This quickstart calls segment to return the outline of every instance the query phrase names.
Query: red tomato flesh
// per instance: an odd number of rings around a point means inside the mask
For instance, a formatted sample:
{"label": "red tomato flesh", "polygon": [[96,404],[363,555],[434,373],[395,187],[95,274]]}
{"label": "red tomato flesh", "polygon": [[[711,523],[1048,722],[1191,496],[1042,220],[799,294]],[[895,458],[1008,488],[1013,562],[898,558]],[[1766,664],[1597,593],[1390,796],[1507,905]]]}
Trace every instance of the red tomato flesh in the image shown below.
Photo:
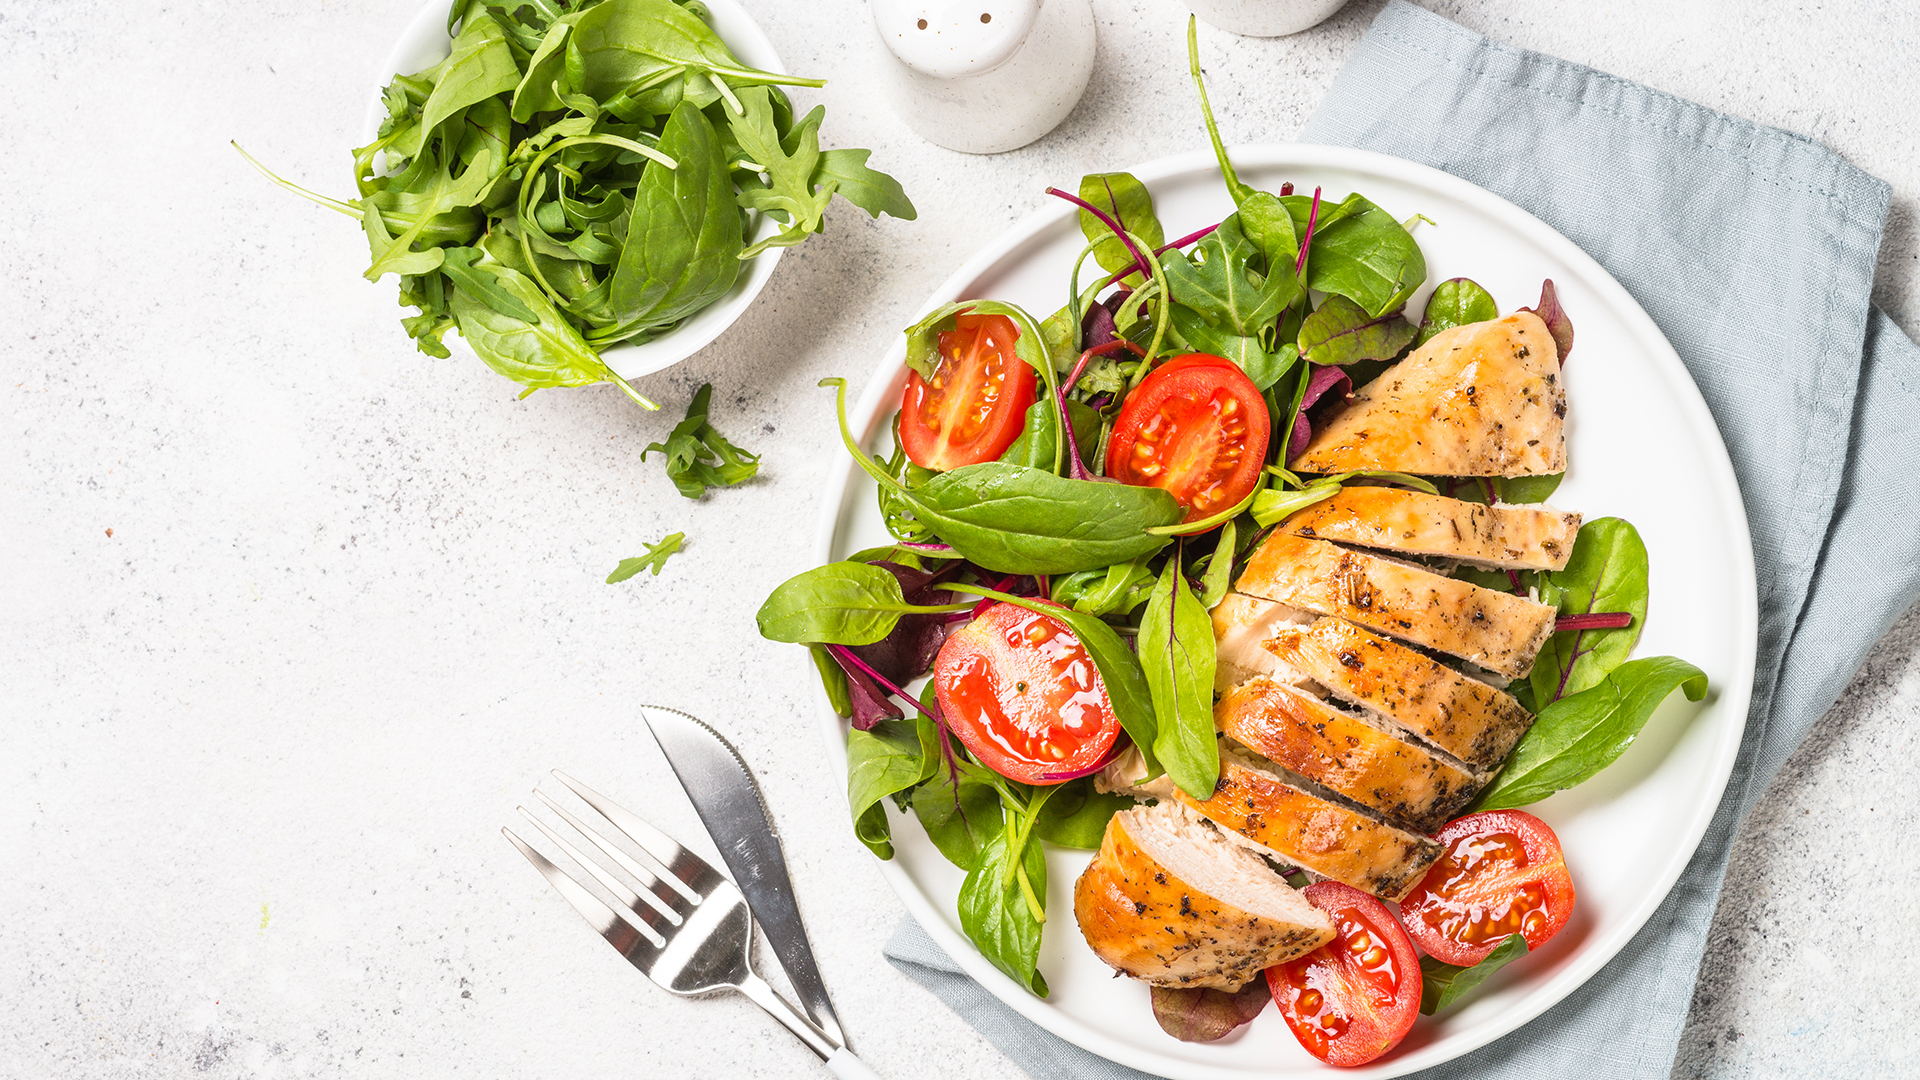
{"label": "red tomato flesh", "polygon": [[1128,395],[1116,420],[1107,456],[1106,474],[1131,485],[1163,487],[1187,508],[1186,523],[1212,516],[1238,504],[1253,490],[1265,462],[1272,427],[1263,397],[1239,367],[1226,359],[1206,354],[1187,354],[1158,367]]}
{"label": "red tomato flesh", "polygon": [[1121,728],[1095,664],[1075,635],[1063,623],[1012,604],[997,603],[947,638],[935,661],[934,676],[939,703],[948,727],[980,763],[1009,778],[1028,784],[1056,784],[1091,770],[1107,760]]}
{"label": "red tomato flesh", "polygon": [[1417,954],[1406,933],[1385,905],[1366,893],[1335,881],[1322,881],[1304,889],[1305,899],[1327,914],[1335,926],[1335,939],[1311,953],[1266,971],[1274,1001],[1298,1041],[1313,1056],[1332,1065],[1350,1067],[1373,1061],[1394,1047],[1407,1033],[1417,1016],[1422,992],[1422,977]]}
{"label": "red tomato flesh", "polygon": [[1466,816],[1449,823],[1434,837],[1444,848],[1442,857],[1400,905],[1407,930],[1423,951],[1449,964],[1472,967],[1511,934],[1522,933],[1530,951],[1539,948],[1566,924],[1575,902],[1575,893],[1557,836],[1542,820],[1519,810],[1496,810]]}
{"label": "red tomato flesh", "polygon": [[900,437],[908,458],[922,467],[942,471],[997,459],[1023,430],[1027,412],[1036,399],[1036,373],[1013,349],[1020,331],[1008,315],[958,314],[955,329],[939,333],[937,343],[939,358],[930,379],[910,371],[901,406]]}

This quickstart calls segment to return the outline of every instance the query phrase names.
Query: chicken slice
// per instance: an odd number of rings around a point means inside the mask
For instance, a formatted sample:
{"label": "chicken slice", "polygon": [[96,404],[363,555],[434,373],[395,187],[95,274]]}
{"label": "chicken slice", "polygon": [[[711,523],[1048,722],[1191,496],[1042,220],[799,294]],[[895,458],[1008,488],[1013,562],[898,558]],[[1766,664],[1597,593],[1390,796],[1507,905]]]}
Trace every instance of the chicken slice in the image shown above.
{"label": "chicken slice", "polygon": [[1310,623],[1315,616],[1299,609],[1239,593],[1229,593],[1211,612],[1216,644],[1216,693],[1222,693],[1251,678],[1264,675],[1278,681],[1298,685],[1306,677],[1288,668],[1278,656],[1262,647],[1262,643],[1283,627]]}
{"label": "chicken slice", "polygon": [[1432,834],[1457,814],[1483,785],[1484,780],[1421,748],[1385,732],[1371,722],[1338,709],[1295,688],[1257,678],[1234,689],[1214,709],[1219,730],[1257,754],[1378,812],[1392,823],[1415,832]]}
{"label": "chicken slice", "polygon": [[1528,674],[1539,651],[1553,631],[1557,609],[1524,597],[1481,587],[1389,559],[1347,550],[1327,542],[1276,533],[1263,542],[1235,587],[1240,592],[1347,620],[1461,658],[1510,679]]}
{"label": "chicken slice", "polygon": [[1456,327],[1439,334],[1360,389],[1313,437],[1302,455],[1289,465],[1297,471],[1320,474],[1377,468],[1433,476],[1517,476],[1554,474],[1566,470],[1564,423],[1566,407],[1555,342],[1543,321],[1529,310],[1502,319]]}
{"label": "chicken slice", "polygon": [[1282,859],[1388,900],[1398,901],[1414,888],[1441,852],[1432,840],[1384,823],[1354,809],[1310,792],[1311,782],[1270,763],[1256,763],[1233,749],[1223,749],[1220,779],[1212,796],[1204,802],[1176,789],[1175,798]]}
{"label": "chicken slice", "polygon": [[1074,914],[1084,938],[1101,960],[1123,973],[1156,985],[1237,990],[1268,968],[1309,952],[1334,937],[1329,919],[1282,879],[1253,851],[1226,838],[1216,826],[1175,801],[1122,811],[1109,820],[1100,850],[1074,885]]}
{"label": "chicken slice", "polygon": [[1488,771],[1501,764],[1534,719],[1513,697],[1478,680],[1463,675],[1425,655],[1337,618],[1321,618],[1306,627],[1286,627],[1262,644],[1292,668],[1305,673],[1335,697],[1402,728],[1477,770]]}
{"label": "chicken slice", "polygon": [[1561,570],[1567,565],[1582,516],[1538,506],[1489,506],[1405,489],[1371,486],[1348,486],[1332,497],[1294,513],[1280,524],[1280,531],[1298,536],[1417,555],[1447,557],[1480,567],[1504,569]]}

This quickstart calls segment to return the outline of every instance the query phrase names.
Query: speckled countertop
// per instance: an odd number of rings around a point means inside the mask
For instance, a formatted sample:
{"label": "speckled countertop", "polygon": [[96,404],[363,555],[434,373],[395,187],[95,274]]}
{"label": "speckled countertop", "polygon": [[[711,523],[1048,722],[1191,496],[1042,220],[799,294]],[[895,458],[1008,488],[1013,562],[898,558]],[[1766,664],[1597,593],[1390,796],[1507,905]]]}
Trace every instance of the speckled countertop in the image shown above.
{"label": "speckled countertop", "polygon": [[[924,296],[967,254],[1038,204],[1044,185],[1203,145],[1179,51],[1185,11],[1172,0],[1095,0],[1101,55],[1088,96],[1056,133],[1017,153],[973,159],[921,143],[875,93],[877,56],[862,4],[751,2],[791,69],[827,75],[828,143],[864,146],[916,196],[919,222],[872,221],[839,204],[826,234],[788,255],[757,307],[707,351],[640,386],[669,408],[645,415],[607,387],[515,398],[515,389],[469,361],[419,357],[399,332],[392,285],[362,282],[366,248],[353,224],[268,186],[224,145],[232,137],[291,177],[339,193],[378,61],[415,9],[410,0],[219,5],[0,4],[0,88],[8,105],[0,176],[0,776],[0,1077],[261,1076],[820,1076],[801,1047],[742,999],[671,1000],[618,963],[503,842],[496,831],[546,768],[566,765],[621,794],[668,781],[632,704],[677,702],[737,735],[773,806],[828,983],[862,1053],[888,1076],[1003,1077],[1008,1062],[879,954],[902,909],[846,828],[839,779],[826,774],[798,657],[755,636],[750,615],[771,586],[805,566],[819,488],[839,451],[817,379],[866,373]],[[1920,617],[1908,614],[1770,790],[1739,840],[1676,1076],[1858,1076],[1914,1056],[1916,817],[1911,764],[1920,757]],[[1894,206],[1874,295],[1909,332],[1919,330],[1920,18],[1904,4],[1624,0],[1610,4],[1471,1],[1435,5],[1469,27],[1821,140],[1894,186]],[[1202,31],[1219,109],[1232,140],[1286,140],[1299,130],[1378,6],[1359,0],[1318,30],[1271,42]],[[640,454],[707,380],[717,425],[765,455],[759,482],[690,504]],[[690,537],[664,574],[609,587],[600,580],[619,559],[672,530]],[[677,798],[649,808],[670,830],[699,831]]]}

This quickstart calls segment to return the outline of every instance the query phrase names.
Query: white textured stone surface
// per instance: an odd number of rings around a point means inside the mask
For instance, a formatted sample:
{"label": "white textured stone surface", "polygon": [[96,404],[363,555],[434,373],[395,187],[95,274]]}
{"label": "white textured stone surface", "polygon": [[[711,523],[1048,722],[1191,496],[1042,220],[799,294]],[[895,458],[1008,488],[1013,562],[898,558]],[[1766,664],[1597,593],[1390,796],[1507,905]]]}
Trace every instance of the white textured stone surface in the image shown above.
{"label": "white textured stone surface", "polygon": [[[643,802],[670,779],[631,708],[650,699],[688,707],[738,738],[773,804],[828,983],[863,1055],[889,1076],[1003,1077],[1007,1062],[879,955],[901,909],[846,828],[838,778],[825,774],[800,655],[755,636],[750,615],[771,586],[806,565],[819,485],[838,450],[820,376],[865,374],[929,290],[977,246],[1040,203],[1045,185],[1204,144],[1180,52],[1185,9],[1174,0],[1095,0],[1101,55],[1088,95],[1058,131],[1021,152],[975,159],[920,143],[875,94],[878,57],[864,8],[848,0],[753,5],[792,70],[828,75],[826,141],[872,148],[921,206],[918,223],[872,222],[841,204],[827,233],[789,255],[754,311],[701,356],[642,383],[669,411],[644,415],[611,389],[543,392],[526,401],[474,363],[417,356],[399,331],[392,287],[360,281],[366,250],[354,224],[266,185],[224,145],[233,137],[290,177],[339,194],[377,62],[414,10],[409,1],[166,5],[0,3],[0,89],[7,103],[0,176],[0,732],[0,1076],[816,1076],[807,1053],[742,1000],[671,1000],[624,967],[500,839],[497,829],[548,767],[567,766],[688,835],[698,830],[679,795]],[[1920,690],[1920,618],[1907,617],[1772,788],[1741,838],[1677,1075],[1861,1075],[1915,1055],[1913,775]],[[1876,299],[1910,330],[1919,330],[1920,17],[1897,3],[1469,3],[1437,5],[1467,26],[1822,140],[1895,186]],[[1320,29],[1270,42],[1201,31],[1218,107],[1230,140],[1287,140],[1312,110],[1378,5],[1358,1]],[[715,422],[766,457],[760,482],[689,504],[640,455],[703,380],[716,384]],[[661,576],[602,585],[617,559],[677,529],[690,540]]]}

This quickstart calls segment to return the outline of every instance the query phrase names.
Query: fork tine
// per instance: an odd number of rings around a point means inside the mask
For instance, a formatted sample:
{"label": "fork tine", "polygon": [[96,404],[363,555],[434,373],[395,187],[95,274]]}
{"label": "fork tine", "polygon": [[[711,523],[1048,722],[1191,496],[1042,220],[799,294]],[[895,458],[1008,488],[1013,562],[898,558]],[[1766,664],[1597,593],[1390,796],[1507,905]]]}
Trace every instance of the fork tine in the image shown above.
{"label": "fork tine", "polygon": [[694,905],[723,878],[711,865],[641,818],[561,771],[555,769],[552,774],[596,810],[618,830],[656,860],[667,871],[666,879]]}
{"label": "fork tine", "polygon": [[[668,908],[662,900],[650,893],[644,894],[649,906],[642,907],[642,894],[637,893],[602,867],[599,862],[590,858],[522,806],[518,811],[536,828],[593,877],[626,907],[648,923],[648,927],[665,937],[672,931],[661,924],[662,919],[675,927],[684,921],[681,913]],[[569,822],[601,850],[613,853],[609,845],[589,832],[568,814]],[[642,880],[652,876],[642,873]]]}
{"label": "fork tine", "polygon": [[697,899],[690,905],[676,889],[668,886],[666,879],[672,877],[671,872],[643,849],[642,854],[646,865],[611,843],[596,830],[589,827],[543,791],[537,789],[533,792],[549,808],[640,883],[647,892],[637,895],[644,896],[653,907],[669,917],[677,924],[690,906],[697,905]]}
{"label": "fork tine", "polygon": [[502,832],[548,881],[601,935],[635,967],[646,973],[657,958],[665,939],[656,942],[630,921],[620,916],[569,875],[524,842],[509,829],[503,827]]}

